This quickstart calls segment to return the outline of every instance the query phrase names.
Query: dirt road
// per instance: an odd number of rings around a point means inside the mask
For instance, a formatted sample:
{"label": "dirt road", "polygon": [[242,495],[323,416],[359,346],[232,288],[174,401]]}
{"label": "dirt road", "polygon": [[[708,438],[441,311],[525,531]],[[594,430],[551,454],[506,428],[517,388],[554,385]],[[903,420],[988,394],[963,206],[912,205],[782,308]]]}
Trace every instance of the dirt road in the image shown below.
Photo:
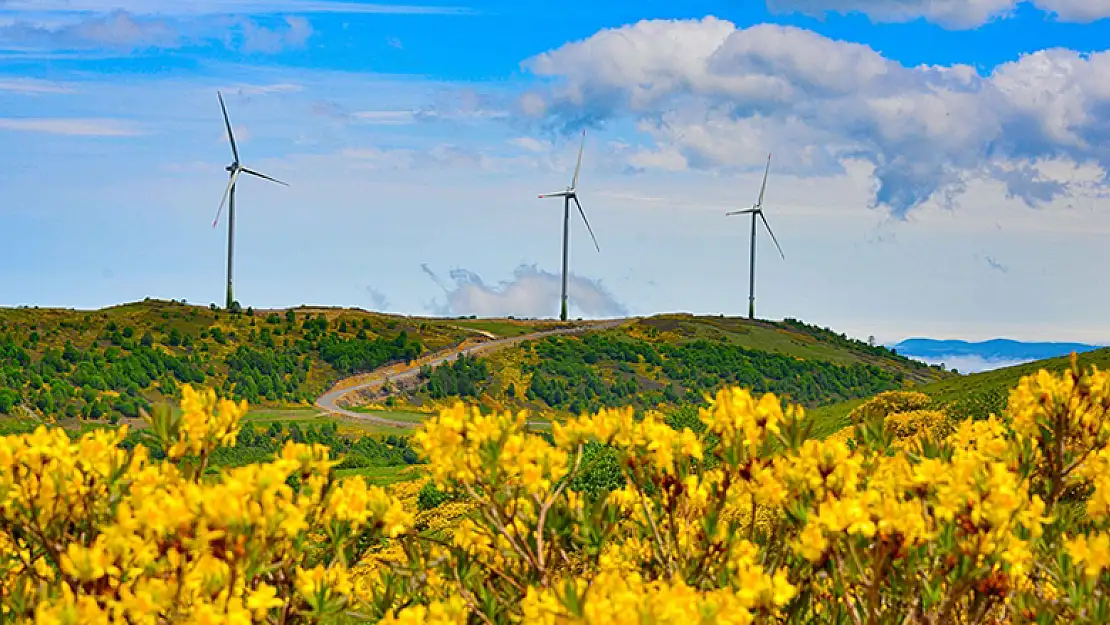
{"label": "dirt road", "polygon": [[398,421],[371,414],[357,412],[340,407],[337,402],[345,395],[362,390],[379,388],[387,379],[396,384],[415,380],[422,366],[427,365],[434,367],[453,360],[461,354],[474,355],[492,352],[529,340],[534,340],[550,336],[576,334],[618,327],[629,319],[617,319],[597,322],[590,322],[570,328],[543,331],[519,336],[497,339],[477,344],[464,344],[422,360],[411,366],[390,365],[369,373],[360,374],[340,381],[316,400],[316,407],[330,413],[386,426],[409,429],[414,425],[410,422]]}

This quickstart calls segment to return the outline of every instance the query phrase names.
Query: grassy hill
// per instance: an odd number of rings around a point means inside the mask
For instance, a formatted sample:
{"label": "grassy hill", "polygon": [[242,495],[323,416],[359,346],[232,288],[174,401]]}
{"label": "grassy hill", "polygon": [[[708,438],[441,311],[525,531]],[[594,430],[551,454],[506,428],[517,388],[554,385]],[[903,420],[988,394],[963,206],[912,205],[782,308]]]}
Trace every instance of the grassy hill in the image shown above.
{"label": "grassy hill", "polygon": [[230,312],[169,301],[148,300],[94,311],[30,308],[0,309],[0,413],[24,417],[49,414],[63,418],[112,419],[134,416],[141,407],[175,394],[180,383],[204,384],[261,406],[295,405],[307,403],[341,377],[455,345],[469,337],[515,336],[553,325],[549,322],[527,322],[511,320],[424,319],[380,314],[351,309],[307,307],[284,310]]}
{"label": "grassy hill", "polygon": [[881,346],[874,346],[791,319],[778,323],[731,318],[673,314],[635,320],[620,328],[571,337],[549,337],[495,353],[487,358],[466,358],[424,373],[423,385],[405,395],[404,404],[427,407],[461,396],[494,407],[577,413],[605,406],[635,405],[641,409],[702,403],[704,396],[729,383],[763,392],[772,391],[812,407],[947,378],[953,374],[898,355]]}
{"label": "grassy hill", "polygon": [[[950,377],[914,388],[928,395],[937,407],[946,409],[950,414],[966,418],[983,419],[992,414],[1000,414],[1006,407],[1010,390],[1016,386],[1021,378],[1043,369],[1058,373],[1070,366],[1070,356],[1062,356],[986,372]],[[813,415],[819,426],[820,434],[830,434],[848,425],[847,414],[863,400],[842,402],[817,409]],[[1110,348],[1103,348],[1078,354],[1078,361],[1081,367],[1086,369],[1093,365],[1103,369],[1110,369]]]}

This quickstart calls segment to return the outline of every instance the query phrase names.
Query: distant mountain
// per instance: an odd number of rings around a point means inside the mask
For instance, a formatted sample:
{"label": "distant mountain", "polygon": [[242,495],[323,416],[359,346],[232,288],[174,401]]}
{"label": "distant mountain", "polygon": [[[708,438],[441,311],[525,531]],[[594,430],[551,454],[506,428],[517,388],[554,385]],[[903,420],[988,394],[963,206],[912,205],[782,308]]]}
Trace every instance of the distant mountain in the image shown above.
{"label": "distant mountain", "polygon": [[986,371],[1044,359],[1067,355],[1073,352],[1082,353],[1098,349],[1102,346],[1079,343],[1053,342],[1024,342],[1005,339],[995,339],[979,342],[970,342],[959,340],[941,340],[925,338],[911,338],[892,346],[900,354],[934,364],[944,363],[947,367],[958,369],[962,372]]}

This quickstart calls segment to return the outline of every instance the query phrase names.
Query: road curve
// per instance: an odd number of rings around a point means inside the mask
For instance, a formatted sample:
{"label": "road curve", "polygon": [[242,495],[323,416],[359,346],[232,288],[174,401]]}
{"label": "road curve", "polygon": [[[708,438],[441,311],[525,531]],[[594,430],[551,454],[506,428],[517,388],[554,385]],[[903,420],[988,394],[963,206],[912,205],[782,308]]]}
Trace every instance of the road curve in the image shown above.
{"label": "road curve", "polygon": [[[314,405],[329,413],[391,427],[404,428],[412,428],[412,422],[397,421],[371,414],[352,411],[338,406],[338,400],[349,393],[364,389],[380,387],[387,379],[396,382],[413,379],[417,377],[422,366],[427,365],[434,367],[457,358],[460,354],[471,355],[499,350],[525,341],[538,339],[550,336],[574,334],[614,328],[625,323],[631,319],[616,319],[597,322],[593,322],[574,327],[543,331],[512,337],[501,338],[470,346],[453,348],[411,367],[398,371],[396,365],[391,365],[380,368],[368,374],[360,374],[339,381],[332,388],[317,399]],[[356,384],[344,384],[355,377],[361,380]]]}

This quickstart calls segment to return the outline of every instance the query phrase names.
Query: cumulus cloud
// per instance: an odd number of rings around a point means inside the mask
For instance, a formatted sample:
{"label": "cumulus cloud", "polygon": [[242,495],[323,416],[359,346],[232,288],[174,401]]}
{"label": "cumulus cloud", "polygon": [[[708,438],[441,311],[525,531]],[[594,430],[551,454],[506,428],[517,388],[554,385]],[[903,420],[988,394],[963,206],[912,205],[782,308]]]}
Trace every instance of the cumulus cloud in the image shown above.
{"label": "cumulus cloud", "polygon": [[875,22],[907,22],[922,18],[950,29],[971,29],[993,20],[1012,16],[1020,4],[1030,4],[1062,21],[1073,22],[1089,22],[1110,16],[1110,0],[974,0],[767,0],[768,8],[775,13],[797,12],[817,17],[830,13],[863,13]]}
{"label": "cumulus cloud", "polygon": [[[477,273],[463,269],[455,269],[449,273],[454,286],[447,285],[426,264],[421,267],[444,291],[447,300],[441,304],[435,301],[429,306],[437,315],[474,315],[482,317],[551,317],[558,311],[561,291],[561,276],[538,269],[535,265],[522,265],[516,269],[512,280],[503,281],[496,285],[487,285]],[[612,317],[627,316],[627,310],[600,282],[571,273],[568,277],[568,298],[570,308],[587,317]]]}
{"label": "cumulus cloud", "polygon": [[1040,51],[999,66],[985,77],[967,65],[906,67],[864,45],[831,39],[805,29],[765,24],[741,30],[726,21],[710,17],[699,20],[652,20],[605,31],[526,60],[523,66],[551,82],[543,90],[530,92],[519,107],[550,123],[566,127],[596,123],[628,113],[639,118],[639,128],[653,138],[656,147],[636,152],[634,166],[669,169],[756,170],[768,152],[775,152],[778,170],[805,176],[842,173],[845,161],[870,162],[877,185],[872,202],[899,217],[930,199],[952,202],[971,178],[1001,179],[1011,194],[1035,206],[1068,190],[1075,180],[1054,179],[1046,165],[1060,160],[1110,167],[1110,52],[1084,54],[1060,48]]}

